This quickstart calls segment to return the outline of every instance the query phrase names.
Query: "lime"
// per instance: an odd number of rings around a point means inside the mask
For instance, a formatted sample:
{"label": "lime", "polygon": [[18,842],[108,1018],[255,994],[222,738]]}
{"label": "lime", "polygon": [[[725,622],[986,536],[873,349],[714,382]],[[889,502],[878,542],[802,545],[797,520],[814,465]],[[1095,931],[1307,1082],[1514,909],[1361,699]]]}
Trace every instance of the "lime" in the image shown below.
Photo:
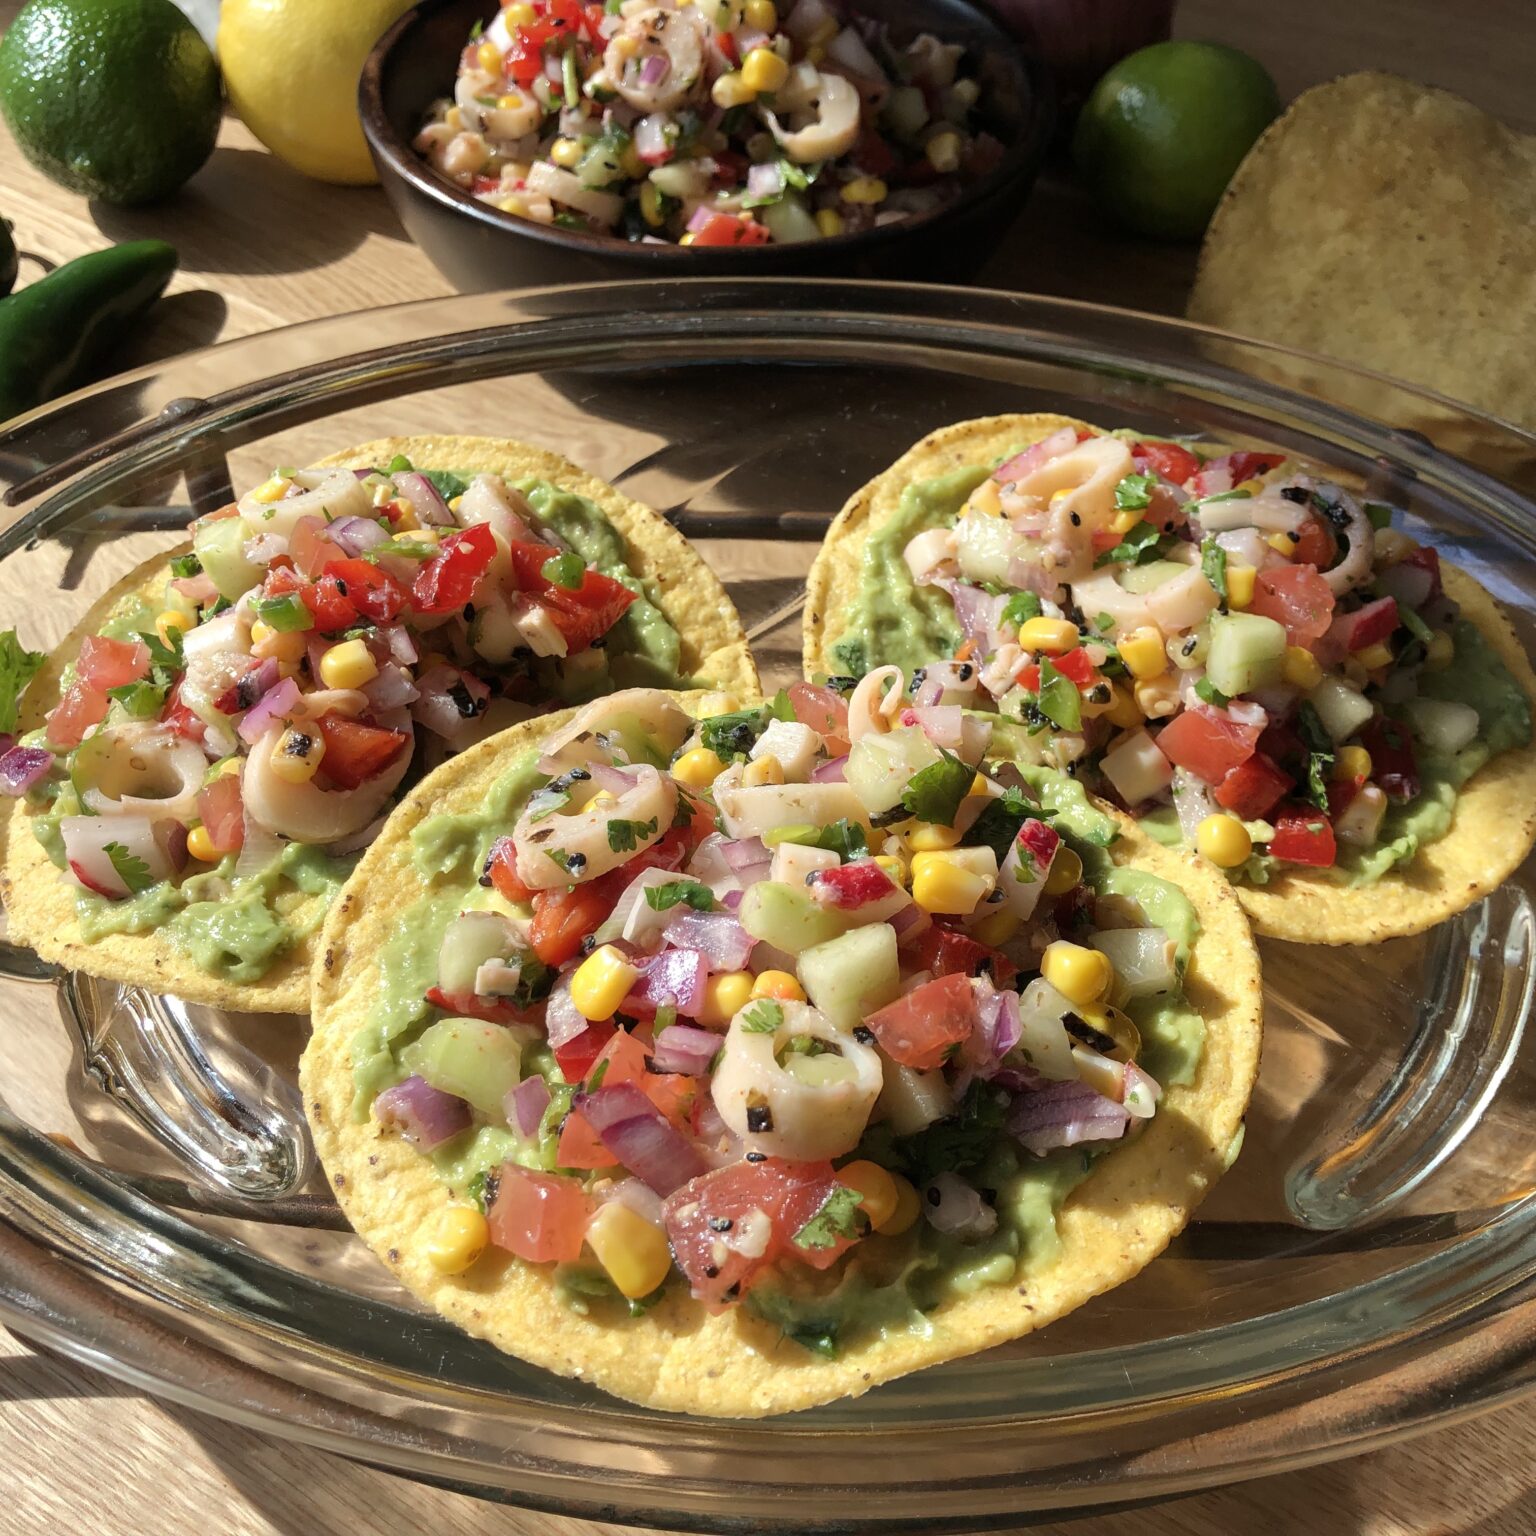
{"label": "lime", "polygon": [[322,181],[345,184],[369,183],[377,179],[361,128],[357,106],[358,79],[366,57],[379,37],[413,0],[223,0],[217,41],[231,103],[247,126],[265,146],[294,169]]}
{"label": "lime", "polygon": [[1176,40],[1145,47],[1117,63],[1102,77],[1082,110],[1074,136],[1073,153],[1079,171],[1104,206],[1130,228],[1169,240],[1199,238],[1238,164],[1281,108],[1275,82],[1261,64],[1240,50],[1217,44]]}
{"label": "lime", "polygon": [[29,0],[0,41],[0,109],[25,156],[46,175],[65,187],[111,203],[134,204],[161,198],[176,190],[204,164],[213,148],[221,115],[219,72],[211,51],[172,0]]}

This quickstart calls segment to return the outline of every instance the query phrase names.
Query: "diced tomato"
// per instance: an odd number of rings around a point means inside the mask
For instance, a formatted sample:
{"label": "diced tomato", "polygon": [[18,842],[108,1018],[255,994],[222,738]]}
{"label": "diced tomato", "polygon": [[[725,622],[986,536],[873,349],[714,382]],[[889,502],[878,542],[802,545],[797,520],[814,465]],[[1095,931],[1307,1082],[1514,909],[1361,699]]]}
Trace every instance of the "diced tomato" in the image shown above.
{"label": "diced tomato", "polygon": [[[1085,649],[1079,646],[1060,655],[1049,658],[1055,670],[1070,680],[1081,690],[1089,688],[1098,682],[1101,676],[1090,660]],[[1020,687],[1031,692],[1037,692],[1040,686],[1041,668],[1038,663],[1030,663],[1016,673],[1016,679]]]}
{"label": "diced tomato", "polygon": [[314,620],[314,626],[318,631],[330,633],[346,629],[357,623],[358,609],[334,575],[322,575],[318,580],[303,588],[300,595]]}
{"label": "diced tomato", "polygon": [[76,675],[84,684],[101,691],[129,684],[145,677],[149,671],[150,652],[140,640],[124,641],[93,635],[85,638],[81,645],[76,662]]}
{"label": "diced tomato", "polygon": [[565,640],[570,654],[585,650],[598,638],[607,633],[635,600],[635,594],[622,583],[589,568],[584,575],[581,588],[572,592],[551,584],[538,599],[550,613],[551,619]]}
{"label": "diced tomato", "polygon": [[508,1002],[496,1001],[474,994],[446,993],[440,987],[432,986],[424,995],[427,1002],[449,1014],[473,1018],[484,1022],[500,1024],[538,1024],[542,1018],[542,1010],[523,1010]]}
{"label": "diced tomato", "polygon": [[174,734],[193,741],[202,742],[206,732],[206,725],[190,708],[181,701],[181,681],[178,680],[168,697],[160,718],[162,723]]}
{"label": "diced tomato", "polygon": [[392,623],[405,606],[406,592],[402,585],[378,566],[359,558],[330,559],[325,565],[323,574],[333,578],[342,588],[359,615],[377,624]]}
{"label": "diced tomato", "polygon": [[545,964],[558,967],[577,954],[584,939],[598,928],[609,913],[612,904],[605,890],[603,881],[594,881],[568,888],[557,888],[538,892],[534,899],[534,912],[529,931],[529,941],[536,954]]}
{"label": "diced tomato", "polygon": [[1395,598],[1383,597],[1366,604],[1358,610],[1340,615],[1333,620],[1329,630],[1329,637],[1350,652],[1355,652],[1389,639],[1400,623]]}
{"label": "diced tomato", "polygon": [[561,1127],[556,1155],[559,1166],[578,1169],[596,1169],[618,1166],[618,1158],[608,1150],[597,1133],[579,1110],[573,1110],[566,1115]]}
{"label": "diced tomato", "polygon": [[717,30],[714,34],[714,43],[724,58],[733,66],[740,62],[740,58],[733,33]]}
{"label": "diced tomato", "polygon": [[1269,853],[1282,861],[1313,867],[1329,867],[1336,860],[1336,843],[1333,828],[1325,813],[1314,807],[1292,803],[1286,806],[1274,819],[1275,833],[1268,846]]}
{"label": "diced tomato", "polygon": [[1286,456],[1282,454],[1239,451],[1209,461],[1194,479],[1189,489],[1199,496],[1218,494],[1234,488],[1284,463]]}
{"label": "diced tomato", "polygon": [[929,971],[936,977],[959,975],[968,977],[989,976],[1001,987],[1009,986],[1017,975],[1017,967],[1001,951],[982,943],[968,934],[937,922],[924,933],[914,950],[918,966]]}
{"label": "diced tomato", "polygon": [[1294,780],[1259,750],[1252,757],[1229,772],[1214,792],[1215,801],[1243,820],[1262,819],[1292,788]]}
{"label": "diced tomato", "polygon": [[78,679],[63,694],[57,706],[46,716],[48,741],[54,746],[67,749],[77,747],[90,729],[104,720],[109,710],[110,702],[105,692]]}
{"label": "diced tomato", "polygon": [[683,1074],[659,1073],[646,1071],[637,1084],[650,1101],[673,1123],[681,1129],[689,1129],[694,1106],[699,1095],[699,1080]]}
{"label": "diced tomato", "polygon": [[241,779],[239,773],[224,773],[199,791],[197,798],[197,812],[215,851],[221,855],[237,851],[243,845],[244,819]]}
{"label": "diced tomato", "polygon": [[1361,734],[1361,741],[1371,758],[1371,777],[1391,799],[1409,800],[1419,795],[1420,781],[1411,737],[1406,727],[1385,717],[1379,717],[1367,725]]}
{"label": "diced tomato", "polygon": [[768,228],[754,220],[725,213],[711,214],[694,232],[692,244],[696,247],[752,246],[767,243],[770,237]]}
{"label": "diced tomato", "polygon": [[[686,814],[688,819],[685,827],[668,830],[680,830],[685,833],[687,852],[691,853],[715,828],[715,809],[706,802],[679,786],[679,816]],[[665,835],[656,846],[666,843],[667,839]]]}
{"label": "diced tomato", "polygon": [[411,594],[412,605],[419,613],[436,614],[452,612],[469,602],[477,584],[490,566],[496,554],[495,538],[488,524],[476,524],[443,537],[437,555],[423,564],[412,583]]}
{"label": "diced tomato", "polygon": [[923,984],[868,1017],[866,1026],[875,1033],[881,1047],[892,1059],[917,1071],[927,1071],[941,1066],[954,1048],[969,1036],[977,1020],[975,997],[967,977],[954,973]]}
{"label": "diced tomato", "polygon": [[1291,644],[1306,647],[1326,633],[1332,621],[1335,601],[1333,592],[1313,563],[1275,566],[1259,572],[1255,580],[1255,589],[1248,611],[1281,623]]}
{"label": "diced tomato", "polygon": [[609,1087],[624,1083],[643,1084],[648,1075],[649,1053],[639,1040],[620,1028],[607,1042],[594,1063],[589,1076],[595,1075],[602,1068],[602,1086]]}
{"label": "diced tomato", "polygon": [[353,789],[376,776],[395,760],[410,739],[407,733],[370,725],[334,711],[320,717],[316,723],[325,743],[321,766],[327,777],[340,788]]}
{"label": "diced tomato", "polygon": [[1403,565],[1413,566],[1427,571],[1433,580],[1426,602],[1432,601],[1442,595],[1443,589],[1438,551],[1428,546],[1419,546],[1411,553],[1398,562]]}
{"label": "diced tomato", "polygon": [[1131,447],[1133,461],[1138,469],[1144,472],[1149,469],[1175,484],[1182,486],[1200,471],[1201,461],[1192,451],[1177,444],[1136,442]]}
{"label": "diced tomato", "polygon": [[1329,569],[1336,559],[1337,547],[1331,531],[1324,521],[1314,514],[1305,519],[1296,531],[1298,536],[1291,552],[1292,562],[1299,565],[1310,564],[1320,571]]}
{"label": "diced tomato", "polygon": [[1336,822],[1357,796],[1366,783],[1366,778],[1361,774],[1344,779],[1330,779],[1326,786],[1327,803],[1330,820]]}
{"label": "diced tomato", "polygon": [[803,681],[790,684],[786,691],[796,720],[816,731],[824,738],[829,754],[839,756],[849,751],[847,702],[831,688]]}
{"label": "diced tomato", "polygon": [[515,847],[510,837],[497,838],[493,845],[487,860],[485,872],[497,892],[510,902],[523,903],[530,901],[534,893],[522,880],[517,872]]}
{"label": "diced tomato", "polygon": [[1209,784],[1218,785],[1233,770],[1252,756],[1260,732],[1258,728],[1235,720],[1225,714],[1203,706],[1185,709],[1157,735],[1156,744],[1171,763],[1186,769]]}
{"label": "diced tomato", "polygon": [[872,858],[861,858],[848,863],[818,872],[811,886],[811,894],[818,903],[841,910],[853,910],[889,897],[897,889],[889,874]]}
{"label": "diced tomato", "polygon": [[487,1211],[491,1243],[532,1263],[570,1262],[579,1257],[593,1203],[577,1180],[566,1176],[534,1172],[509,1161],[499,1169],[496,1194]]}
{"label": "diced tomato", "polygon": [[584,1081],[604,1049],[618,1032],[616,1026],[607,1020],[589,1024],[581,1033],[554,1047],[554,1055],[562,1073],[569,1084]]}

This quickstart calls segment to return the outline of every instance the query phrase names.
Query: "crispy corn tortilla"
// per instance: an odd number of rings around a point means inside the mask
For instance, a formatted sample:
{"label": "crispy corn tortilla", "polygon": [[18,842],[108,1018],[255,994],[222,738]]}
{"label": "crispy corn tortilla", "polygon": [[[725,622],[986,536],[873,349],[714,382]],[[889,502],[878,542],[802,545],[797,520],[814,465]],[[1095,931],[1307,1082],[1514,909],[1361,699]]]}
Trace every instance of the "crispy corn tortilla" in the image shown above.
{"label": "crispy corn tortilla", "polygon": [[[364,467],[383,464],[403,453],[419,468],[497,473],[511,480],[535,476],[594,501],[625,540],[629,568],[644,581],[681,638],[680,670],[736,692],[755,695],[760,684],[737,611],[712,570],[660,515],[554,453],[515,441],[478,437],[423,437],[376,439],[319,461],[322,466]],[[43,959],[107,979],[172,993],[190,1001],[248,1012],[306,1012],[314,938],[327,899],[288,889],[273,905],[306,936],[278,958],[260,982],[242,984],[209,975],[159,932],[107,935],[92,943],[82,936],[75,914],[75,891],[32,835],[25,801],[17,800],[0,828],[0,895],[7,911],[10,941],[32,947]],[[97,632],[119,602],[131,594],[158,599],[170,574],[165,561],[191,546],[182,546],[137,568],[109,590],[51,656],[27,692],[20,713],[20,730],[37,729],[57,699],[62,668],[75,658],[85,637]]]}
{"label": "crispy corn tortilla", "polygon": [[425,1157],[371,1119],[354,1120],[351,1044],[379,992],[379,954],[399,914],[429,889],[411,857],[411,832],[426,816],[476,809],[508,766],[567,719],[569,713],[512,727],[444,765],[408,795],[367,853],[325,921],[314,978],[312,1039],[301,1061],[301,1089],[317,1150],[349,1221],[406,1288],[459,1327],[524,1360],[646,1406],[718,1417],[761,1417],[856,1395],[896,1376],[1019,1338],[1135,1275],[1165,1247],[1228,1163],[1258,1066],[1261,1004],[1258,956],[1227,882],[1192,857],[1154,845],[1137,849],[1136,864],[1181,886],[1203,924],[1186,981],[1186,998],[1206,1019],[1206,1046],[1194,1084],[1169,1087],[1163,1106],[1137,1140],[1106,1155],[1060,1209],[1060,1257],[1017,1281],[944,1304],[930,1315],[932,1333],[869,1337],[830,1360],[815,1356],[742,1307],[716,1316],[674,1290],[640,1318],[609,1322],[576,1313],[563,1301],[551,1266],[530,1265],[493,1249],[461,1276],[441,1276],[424,1256],[423,1235],[450,1197]]}
{"label": "crispy corn tortilla", "polygon": [[[1236,892],[1256,931],[1267,937],[1310,943],[1357,944],[1420,933],[1470,906],[1506,880],[1536,845],[1536,743],[1501,753],[1459,791],[1452,827],[1444,838],[1424,846],[1410,864],[1392,871],[1375,884],[1352,888],[1298,868],[1281,874],[1265,887],[1242,884]],[[861,588],[863,548],[868,535],[898,510],[903,488],[965,467],[996,462],[1066,426],[1088,426],[1066,417],[1038,414],[994,417],[957,424],[932,433],[851,498],[835,520],[809,575],[803,639],[803,664],[807,678],[836,670],[830,651]],[[1510,622],[1489,593],[1465,571],[1441,561],[1444,589],[1489,641],[1527,695],[1536,704],[1536,676]],[[1138,846],[1151,841],[1138,833]]]}
{"label": "crispy corn tortilla", "polygon": [[[1429,388],[1536,432],[1536,375],[1528,363],[1536,348],[1536,136],[1515,131],[1452,93],[1379,72],[1365,71],[1305,91],[1261,137],[1238,168],[1207,230],[1188,310],[1190,318],[1246,335],[1344,359]],[[1536,476],[1536,446],[1505,437],[1445,406],[1423,401],[1404,419],[1404,396],[1364,378],[1349,383],[1346,404],[1396,426],[1416,428],[1438,444],[1528,485]],[[1298,361],[1272,359],[1277,378],[1326,398],[1337,399],[1340,381],[1321,379]]]}

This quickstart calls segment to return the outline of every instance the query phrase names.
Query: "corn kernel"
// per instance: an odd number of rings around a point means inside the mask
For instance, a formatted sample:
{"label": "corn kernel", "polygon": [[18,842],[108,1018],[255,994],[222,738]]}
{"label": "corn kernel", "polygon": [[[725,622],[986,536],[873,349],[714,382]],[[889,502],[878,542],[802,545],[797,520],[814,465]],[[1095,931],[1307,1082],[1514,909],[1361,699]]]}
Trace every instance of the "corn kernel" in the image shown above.
{"label": "corn kernel", "polygon": [[241,771],[241,761],[238,755],[232,755],[223,759],[212,767],[204,782],[211,782],[216,778],[232,775],[239,775]]}
{"label": "corn kernel", "polygon": [[262,621],[258,620],[252,624],[250,634],[253,654],[262,661],[269,658],[284,662],[296,662],[306,654],[307,646],[306,631],[300,630],[278,632]]}
{"label": "corn kernel", "polygon": [[1239,611],[1245,610],[1251,605],[1254,595],[1257,572],[1254,567],[1243,565],[1229,565],[1226,572],[1228,608]]}
{"label": "corn kernel", "polygon": [[735,106],[746,105],[755,99],[756,92],[748,85],[740,72],[730,72],[717,77],[711,89],[711,98],[715,105],[726,110]]}
{"label": "corn kernel", "polygon": [[789,74],[789,64],[777,53],[767,47],[758,47],[749,51],[742,62],[741,75],[744,84],[756,93],[773,93],[783,85]]}
{"label": "corn kernel", "polygon": [[672,766],[670,771],[673,777],[690,788],[703,789],[711,785],[719,775],[725,771],[726,765],[720,757],[710,749],[698,747],[683,754]]}
{"label": "corn kernel", "polygon": [[378,675],[378,666],[362,639],[356,638],[330,647],[320,659],[319,668],[320,681],[329,689],[359,689]]}
{"label": "corn kernel", "polygon": [[778,12],[773,0],[748,0],[743,10],[743,17],[747,25],[755,30],[771,34],[778,29]]}
{"label": "corn kernel", "polygon": [[1155,679],[1136,683],[1134,687],[1135,702],[1142,714],[1151,719],[1166,718],[1176,713],[1180,706],[1179,684],[1171,677],[1166,675]]}
{"label": "corn kernel", "polygon": [[648,181],[642,185],[639,195],[639,206],[643,218],[649,227],[658,228],[664,223],[664,217],[661,192],[655,184]]}
{"label": "corn kernel", "polygon": [[1120,641],[1118,647],[1121,659],[1133,679],[1146,681],[1160,677],[1167,669],[1168,662],[1163,634],[1154,626],[1142,626]]}
{"label": "corn kernel", "polygon": [[290,483],[286,477],[279,475],[274,475],[250,493],[252,500],[262,503],[270,503],[281,499],[289,488]]}
{"label": "corn kernel", "polygon": [[1297,548],[1296,541],[1288,534],[1284,532],[1278,532],[1269,536],[1265,541],[1269,548],[1273,550],[1287,560],[1293,559]]}
{"label": "corn kernel", "polygon": [[1140,726],[1144,717],[1132,693],[1115,683],[1112,687],[1112,701],[1102,717],[1120,729],[1133,729]]}
{"label": "corn kernel", "polygon": [[562,137],[555,140],[549,152],[550,158],[557,166],[568,169],[574,169],[581,161],[584,152],[579,140],[567,137]]}
{"label": "corn kernel", "polygon": [[1374,669],[1391,665],[1393,654],[1389,646],[1382,641],[1358,651],[1356,656],[1360,663],[1368,669]]}
{"label": "corn kernel", "polygon": [[189,830],[187,841],[187,851],[192,858],[205,863],[217,862],[220,856],[212,842],[211,836],[205,826],[200,825]]}
{"label": "corn kernel", "polygon": [[440,1274],[453,1275],[462,1273],[470,1268],[483,1253],[489,1241],[488,1221],[479,1211],[469,1206],[451,1205],[440,1213],[427,1240],[425,1254],[430,1265]]}
{"label": "corn kernel", "polygon": [[723,1026],[751,1000],[756,978],[747,970],[712,974],[707,981],[704,1002],[697,1022],[707,1026]]}
{"label": "corn kernel", "polygon": [[187,616],[173,610],[166,610],[157,616],[155,623],[155,631],[161,643],[170,649],[175,646],[174,634],[192,627],[192,620]]}
{"label": "corn kernel", "polygon": [[898,1204],[898,1190],[893,1175],[877,1163],[862,1159],[850,1163],[836,1170],[835,1176],[838,1183],[857,1192],[862,1197],[858,1210],[868,1221],[872,1229],[879,1230],[895,1214]]}
{"label": "corn kernel", "polygon": [[1078,645],[1080,637],[1077,628],[1069,620],[1038,617],[1026,620],[1019,630],[1018,644],[1024,649],[1054,655],[1062,654]]}
{"label": "corn kernel", "polygon": [[1101,1002],[1108,994],[1114,982],[1113,965],[1102,952],[1063,940],[1055,940],[1047,946],[1041,961],[1041,973],[1046,981],[1076,1006],[1088,1006]]}
{"label": "corn kernel", "polygon": [[1322,668],[1314,654],[1304,646],[1288,646],[1284,655],[1283,674],[1285,682],[1304,691],[1309,691],[1317,686],[1322,676]]}
{"label": "corn kernel", "polygon": [[680,238],[678,242],[680,246],[691,246],[694,242],[695,236],[693,231],[686,231]]}
{"label": "corn kernel", "polygon": [[843,201],[858,205],[873,205],[883,202],[888,195],[888,188],[883,180],[873,177],[859,177],[850,181],[843,186],[840,194]]}
{"label": "corn kernel", "polygon": [[480,69],[492,74],[500,74],[502,69],[502,56],[495,44],[487,40],[482,42],[476,51],[476,61]]}
{"label": "corn kernel", "polygon": [[806,993],[797,978],[789,972],[778,970],[768,970],[758,975],[751,988],[751,998],[769,998],[781,1001],[806,1001]]}
{"label": "corn kernel", "polygon": [[952,827],[924,823],[917,826],[911,831],[906,840],[908,846],[916,853],[952,849],[958,845],[961,834]]}
{"label": "corn kernel", "polygon": [[914,1185],[901,1175],[893,1174],[892,1179],[896,1189],[897,1201],[893,1213],[878,1229],[883,1235],[896,1236],[909,1230],[915,1223],[921,1213],[921,1200]]}
{"label": "corn kernel", "polygon": [[504,13],[507,24],[512,27],[530,26],[536,18],[534,6],[527,0],[514,0],[514,3],[507,6]]}
{"label": "corn kernel", "polygon": [[1003,906],[973,925],[970,931],[977,940],[994,948],[999,947],[1016,937],[1022,926],[1021,921],[1010,908]]}
{"label": "corn kernel", "polygon": [[1058,848],[1050,867],[1049,873],[1043,888],[1043,894],[1049,897],[1057,897],[1065,894],[1081,883],[1083,876],[1083,866],[1080,856],[1070,847],[1063,846]]}
{"label": "corn kernel", "polygon": [[1220,868],[1231,869],[1243,864],[1253,851],[1251,837],[1241,821],[1228,813],[1217,813],[1205,817],[1196,828],[1196,848],[1201,855]]}
{"label": "corn kernel", "polygon": [[620,169],[632,180],[637,180],[647,175],[649,169],[632,142],[624,147],[619,156]]}
{"label": "corn kernel", "polygon": [[445,125],[455,134],[463,130],[464,126],[463,115],[460,108],[455,106],[448,109],[445,115]]}
{"label": "corn kernel", "polygon": [[611,1018],[630,991],[640,974],[614,946],[604,944],[594,951],[571,976],[570,994],[573,1005],[582,1016],[592,1022]]}
{"label": "corn kernel", "polygon": [[634,1300],[648,1295],[665,1282],[673,1260],[663,1231],[619,1200],[612,1200],[602,1206],[589,1223],[585,1235],[586,1241],[614,1285],[624,1297]]}
{"label": "corn kernel", "polygon": [[742,777],[743,787],[757,787],[783,785],[785,781],[784,770],[778,758],[770,752],[746,764]]}
{"label": "corn kernel", "polygon": [[614,50],[618,58],[625,59],[632,57],[639,52],[640,40],[635,35],[628,33],[620,33],[615,37],[610,45]]}
{"label": "corn kernel", "polygon": [[1369,779],[1373,765],[1370,754],[1365,748],[1358,746],[1346,746],[1338,750],[1331,776],[1338,780]]}
{"label": "corn kernel", "polygon": [[273,774],[287,783],[306,783],[313,778],[324,756],[325,748],[324,737],[317,731],[289,726],[272,749],[271,766]]}
{"label": "corn kernel", "polygon": [[905,860],[892,854],[880,854],[875,857],[875,862],[891,879],[898,886],[905,887],[909,877],[909,867]]}
{"label": "corn kernel", "polygon": [[818,229],[824,238],[833,238],[844,233],[845,223],[841,214],[833,209],[821,209],[815,216]]}
{"label": "corn kernel", "polygon": [[949,130],[944,130],[931,136],[925,146],[925,154],[932,168],[939,173],[952,173],[959,169],[960,138],[958,134]]}
{"label": "corn kernel", "polygon": [[1124,511],[1116,514],[1111,522],[1111,529],[1117,534],[1123,536],[1129,533],[1142,519],[1141,513],[1137,511]]}
{"label": "corn kernel", "polygon": [[1426,655],[1425,666],[1432,671],[1442,671],[1449,667],[1455,656],[1455,646],[1451,635],[1444,631],[1435,631],[1426,646]]}
{"label": "corn kernel", "polygon": [[917,905],[930,913],[968,916],[996,886],[996,860],[992,850],[984,847],[917,852],[912,859],[912,894]]}
{"label": "corn kernel", "polygon": [[514,194],[500,200],[496,205],[504,212],[524,217],[528,215],[529,205],[526,197],[519,194]]}

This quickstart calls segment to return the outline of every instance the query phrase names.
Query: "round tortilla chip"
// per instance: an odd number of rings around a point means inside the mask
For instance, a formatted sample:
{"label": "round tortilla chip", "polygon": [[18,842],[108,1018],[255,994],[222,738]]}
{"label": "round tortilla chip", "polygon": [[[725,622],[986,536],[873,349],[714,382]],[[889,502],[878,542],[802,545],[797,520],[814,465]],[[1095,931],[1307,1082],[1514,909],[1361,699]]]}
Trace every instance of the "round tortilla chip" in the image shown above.
{"label": "round tortilla chip", "polygon": [[[1445,837],[1423,846],[1410,864],[1393,870],[1372,885],[1351,887],[1298,867],[1283,872],[1266,886],[1238,885],[1237,895],[1258,934],[1295,942],[1349,945],[1417,934],[1456,914],[1494,890],[1522,864],[1536,842],[1536,742],[1500,753],[1460,790],[1452,825]],[[831,650],[862,588],[864,546],[868,536],[897,511],[905,485],[930,480],[964,467],[998,462],[1063,426],[1093,428],[1069,418],[1038,414],[984,418],[947,427],[929,435],[851,498],[834,521],[809,576],[802,662],[807,678],[836,671]],[[1491,644],[1536,708],[1536,676],[1510,622],[1491,595],[1469,574],[1442,560],[1442,585]],[[1139,850],[1152,841],[1138,832],[1135,846]]]}
{"label": "round tortilla chip", "polygon": [[[813,1354],[740,1306],[718,1316],[674,1289],[640,1317],[607,1322],[575,1312],[563,1299],[553,1271],[491,1249],[465,1275],[443,1276],[423,1253],[423,1233],[451,1199],[426,1158],[371,1118],[354,1120],[351,1044],[379,993],[380,952],[401,914],[430,889],[411,856],[411,831],[429,815],[474,811],[507,767],[575,712],[515,726],[444,765],[409,794],[368,851],[325,922],[314,980],[312,1037],[301,1061],[301,1090],[317,1150],[350,1223],[406,1288],[454,1324],[515,1356],[649,1407],[720,1417],[756,1418],[859,1395],[883,1381],[1021,1337],[1132,1277],[1161,1252],[1230,1161],[1259,1061],[1261,996],[1258,955],[1228,883],[1192,856],[1155,846],[1137,850],[1134,863],[1181,886],[1203,925],[1186,979],[1186,997],[1206,1022],[1205,1049],[1193,1084],[1168,1086],[1161,1109],[1137,1139],[1106,1154],[1058,1213],[1059,1255],[1007,1284],[944,1303],[928,1316],[930,1332],[867,1337],[829,1360]],[[698,694],[678,698],[696,712]]]}
{"label": "round tortilla chip", "polygon": [[[681,639],[680,670],[744,695],[756,695],[760,685],[740,618],[718,578],[685,539],[654,510],[628,497],[557,454],[515,441],[482,437],[428,436],[378,439],[321,459],[320,466],[369,467],[388,463],[402,453],[418,468],[496,473],[513,481],[534,476],[594,501],[625,540],[629,568],[645,582]],[[314,940],[328,898],[286,890],[275,904],[302,936],[256,983],[236,983],[207,973],[158,931],[107,935],[93,942],[83,938],[75,913],[75,890],[32,835],[25,800],[17,800],[0,825],[0,894],[8,917],[10,941],[31,947],[41,958],[104,979],[143,986],[193,1002],[246,1012],[307,1012]],[[191,547],[182,546],[137,568],[108,591],[46,662],[23,698],[18,731],[37,730],[57,699],[61,672],[125,597],[136,594],[157,601],[169,576],[167,560]]]}

